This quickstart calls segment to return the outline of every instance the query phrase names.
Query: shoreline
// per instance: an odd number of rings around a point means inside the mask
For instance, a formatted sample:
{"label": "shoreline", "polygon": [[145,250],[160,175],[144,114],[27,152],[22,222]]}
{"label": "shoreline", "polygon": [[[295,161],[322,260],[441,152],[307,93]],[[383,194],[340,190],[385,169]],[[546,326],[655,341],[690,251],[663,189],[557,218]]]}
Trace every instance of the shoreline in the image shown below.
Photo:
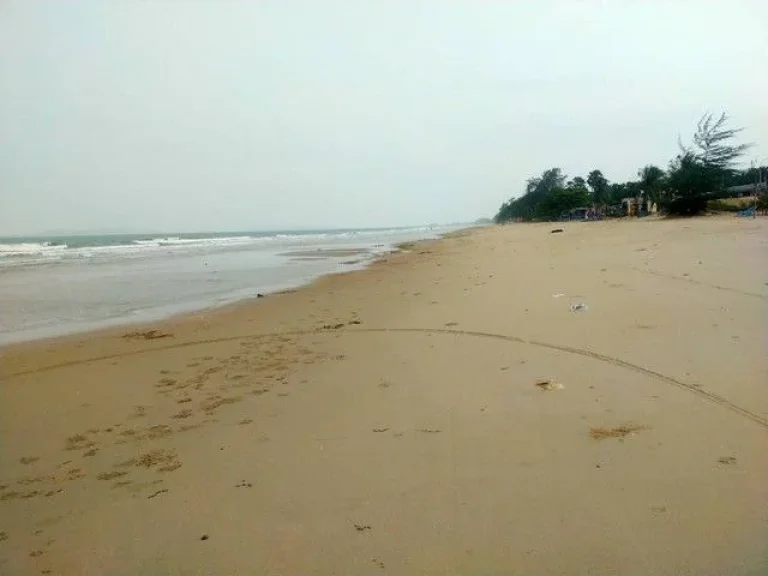
{"label": "shoreline", "polygon": [[[294,251],[280,254],[295,260],[335,259],[350,256],[366,256],[370,258],[341,263],[350,266],[348,270],[323,273],[304,282],[286,284],[273,290],[266,290],[253,296],[226,298],[217,303],[190,303],[177,311],[142,311],[140,317],[132,318],[127,316],[103,319],[60,326],[50,326],[28,329],[16,333],[0,334],[0,354],[6,348],[22,345],[44,342],[49,343],[72,337],[83,337],[90,334],[109,333],[131,327],[139,328],[191,317],[201,314],[209,314],[235,306],[254,304],[257,300],[302,289],[327,276],[355,273],[367,269],[381,259],[398,252],[406,252],[410,246],[415,246],[421,243],[438,241],[449,235],[472,230],[474,228],[464,228],[441,234],[437,237],[396,243],[379,253],[366,249],[319,249],[311,251]],[[317,253],[322,256],[316,258]]]}
{"label": "shoreline", "polygon": [[[9,357],[18,352],[25,356],[29,352],[34,354],[37,350],[60,346],[70,350],[80,349],[83,343],[99,339],[120,339],[129,334],[139,334],[154,331],[172,334],[177,326],[189,327],[197,325],[204,326],[220,317],[236,316],[242,311],[248,312],[276,298],[292,295],[306,290],[315,289],[317,285],[326,282],[335,282],[349,276],[360,274],[387,263],[390,258],[397,256],[406,257],[416,248],[431,246],[447,239],[470,235],[483,227],[471,227],[448,232],[437,237],[397,243],[385,252],[378,254],[363,266],[339,272],[332,272],[320,275],[303,284],[233,301],[161,317],[154,320],[139,320],[132,322],[118,320],[105,326],[26,340],[0,342],[0,355],[5,355],[5,362],[0,368],[0,378],[16,376],[25,373],[7,369],[10,363]],[[135,338],[136,343],[142,338]]]}
{"label": "shoreline", "polygon": [[297,290],[167,320],[3,347],[0,403],[0,573],[25,574],[226,573],[499,573],[513,569],[525,574],[760,574],[768,564],[768,474],[763,464],[768,445],[767,363],[761,343],[762,319],[768,311],[768,278],[754,265],[767,255],[768,222],[710,218],[680,222],[601,222],[563,225],[564,234],[550,234],[551,224],[478,228],[388,254],[361,270],[323,276]]}

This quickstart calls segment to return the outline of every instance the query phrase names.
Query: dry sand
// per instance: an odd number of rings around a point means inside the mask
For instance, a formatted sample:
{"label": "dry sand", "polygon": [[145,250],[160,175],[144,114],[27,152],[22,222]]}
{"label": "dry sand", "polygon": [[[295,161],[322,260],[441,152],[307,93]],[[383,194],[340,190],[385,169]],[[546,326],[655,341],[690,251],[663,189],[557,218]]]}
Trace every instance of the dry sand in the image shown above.
{"label": "dry sand", "polygon": [[768,571],[768,360],[765,353],[768,304],[768,221],[729,218],[567,224],[563,234],[550,234],[550,225],[511,225],[416,245],[410,252],[391,255],[364,271],[326,278],[296,292],[161,323],[10,347],[3,351],[0,397],[0,573],[85,575],[238,574],[377,574],[758,575]]}

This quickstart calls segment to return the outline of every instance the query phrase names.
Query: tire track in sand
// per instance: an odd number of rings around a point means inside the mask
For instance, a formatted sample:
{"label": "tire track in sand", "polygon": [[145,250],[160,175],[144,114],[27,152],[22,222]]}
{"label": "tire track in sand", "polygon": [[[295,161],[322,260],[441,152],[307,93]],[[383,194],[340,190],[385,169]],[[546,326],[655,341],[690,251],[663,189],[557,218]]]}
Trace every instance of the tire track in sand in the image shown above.
{"label": "tire track in sand", "polygon": [[[724,407],[768,429],[768,418],[744,408],[717,394],[679,380],[648,368],[615,357],[584,349],[535,340],[530,340],[517,336],[478,331],[432,328],[356,328],[342,331],[352,334],[377,333],[417,333],[476,337],[518,343],[588,358],[642,374],[693,394],[702,399]],[[283,336],[293,336],[320,335],[326,333],[340,333],[340,329],[319,329],[315,330],[299,330],[249,334],[168,344],[66,362],[5,374],[6,378],[37,374],[62,368],[122,358],[171,349],[175,349],[240,340],[272,338]]]}
{"label": "tire track in sand", "polygon": [[671,279],[713,289],[730,292],[759,299],[764,299],[768,298],[766,295],[723,286],[704,282],[687,277],[663,273],[647,269],[643,269],[636,267],[632,267],[632,270],[645,274],[647,274],[663,278]]}

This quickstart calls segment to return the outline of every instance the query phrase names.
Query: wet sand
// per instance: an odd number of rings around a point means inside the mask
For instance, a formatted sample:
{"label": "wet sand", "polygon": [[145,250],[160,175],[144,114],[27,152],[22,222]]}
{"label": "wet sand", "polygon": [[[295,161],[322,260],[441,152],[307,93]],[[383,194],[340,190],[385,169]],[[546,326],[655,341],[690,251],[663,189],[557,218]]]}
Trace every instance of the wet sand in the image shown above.
{"label": "wet sand", "polygon": [[3,348],[0,374],[0,574],[574,574],[765,574],[768,569],[768,360],[765,353],[768,310],[768,220],[716,219],[565,224],[563,234],[550,234],[551,225],[519,225],[482,229],[416,245],[358,272],[327,277],[297,291],[170,321]]}
{"label": "wet sand", "polygon": [[279,255],[295,258],[323,258],[370,255],[370,250],[364,249],[316,249],[314,250],[306,250],[285,252]]}

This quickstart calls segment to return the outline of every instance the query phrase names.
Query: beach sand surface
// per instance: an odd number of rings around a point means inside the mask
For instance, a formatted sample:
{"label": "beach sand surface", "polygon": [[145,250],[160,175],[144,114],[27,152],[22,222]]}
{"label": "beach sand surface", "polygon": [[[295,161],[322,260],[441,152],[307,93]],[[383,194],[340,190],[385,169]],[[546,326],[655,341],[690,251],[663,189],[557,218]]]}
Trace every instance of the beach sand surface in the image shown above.
{"label": "beach sand surface", "polygon": [[755,575],[768,573],[768,381],[766,326],[768,307],[768,221],[713,217],[688,220],[614,221],[557,225],[515,225],[477,229],[386,256],[366,270],[327,277],[296,291],[157,323],[5,347],[0,365],[0,575],[322,574]]}

